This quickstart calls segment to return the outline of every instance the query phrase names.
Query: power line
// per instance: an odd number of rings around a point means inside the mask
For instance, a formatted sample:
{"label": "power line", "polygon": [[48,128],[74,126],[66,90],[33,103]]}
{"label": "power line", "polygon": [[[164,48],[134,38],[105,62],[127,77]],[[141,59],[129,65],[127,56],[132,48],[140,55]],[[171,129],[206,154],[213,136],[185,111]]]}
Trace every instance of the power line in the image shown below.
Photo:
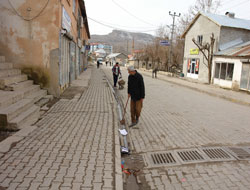
{"label": "power line", "polygon": [[230,7],[222,9],[221,11],[229,10],[229,9],[237,7],[242,5],[243,4],[247,3],[248,2],[250,1],[248,0],[244,1],[242,1],[242,2]]}
{"label": "power line", "polygon": [[[29,18],[26,18],[19,13],[13,5],[10,0],[8,0],[9,3],[12,8],[16,13],[16,14],[24,20],[26,21],[30,21],[36,18],[41,15],[42,12],[44,11],[48,4],[50,0],[47,0],[47,1],[45,5],[37,15],[33,17],[28,19]],[[31,8],[28,8],[27,11],[31,11]]]}
{"label": "power line", "polygon": [[141,19],[133,14],[129,12],[129,11],[124,8],[119,4],[113,0],[111,1],[120,8],[131,16],[144,23],[148,24],[152,26],[156,26],[148,22],[143,20],[144,19]]}
{"label": "power line", "polygon": [[138,32],[142,33],[147,32],[155,31],[158,29],[144,30],[146,31],[132,30],[127,30],[122,28],[111,26],[113,25],[109,25],[96,20],[92,18],[89,17],[87,18],[99,24],[109,28],[122,30],[128,32]]}

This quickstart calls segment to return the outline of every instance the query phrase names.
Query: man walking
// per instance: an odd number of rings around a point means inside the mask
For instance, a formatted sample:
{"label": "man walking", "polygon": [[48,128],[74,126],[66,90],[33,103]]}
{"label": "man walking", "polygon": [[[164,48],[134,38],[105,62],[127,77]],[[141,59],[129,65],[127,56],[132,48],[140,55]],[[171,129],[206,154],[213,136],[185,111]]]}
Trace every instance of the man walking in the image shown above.
{"label": "man walking", "polygon": [[131,118],[132,124],[128,127],[132,127],[138,123],[143,104],[143,100],[145,97],[145,88],[143,78],[141,74],[137,72],[134,68],[134,66],[129,66],[128,69],[129,76],[128,79],[128,98],[131,97],[130,109],[131,113]]}
{"label": "man walking", "polygon": [[112,69],[113,75],[114,87],[116,87],[118,79],[119,74],[121,74],[120,69],[118,61],[115,66],[114,65]]}

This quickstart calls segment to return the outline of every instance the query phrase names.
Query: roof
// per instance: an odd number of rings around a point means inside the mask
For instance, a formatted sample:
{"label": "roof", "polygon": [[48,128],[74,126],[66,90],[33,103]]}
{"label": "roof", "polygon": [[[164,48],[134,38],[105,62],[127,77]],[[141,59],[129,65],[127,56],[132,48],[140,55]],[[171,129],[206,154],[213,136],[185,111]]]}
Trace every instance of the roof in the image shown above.
{"label": "roof", "polygon": [[228,56],[233,57],[231,56],[236,57],[249,57],[250,55],[250,41],[248,41],[232,47],[225,50],[216,52],[214,55],[217,56]]}
{"label": "roof", "polygon": [[94,52],[99,53],[106,54],[106,51],[102,49],[99,49]]}
{"label": "roof", "polygon": [[184,32],[181,37],[184,38],[187,33],[199,17],[202,15],[210,20],[220,26],[226,27],[237,28],[241,29],[250,30],[250,20],[241,19],[237,18],[232,18],[228,16],[224,15],[220,15],[209,13],[205,13],[199,12],[192,21],[189,25]]}
{"label": "roof", "polygon": [[111,54],[110,54],[106,57],[111,58],[112,58],[116,57],[120,55],[123,55],[127,57],[128,56],[122,53],[113,53]]}

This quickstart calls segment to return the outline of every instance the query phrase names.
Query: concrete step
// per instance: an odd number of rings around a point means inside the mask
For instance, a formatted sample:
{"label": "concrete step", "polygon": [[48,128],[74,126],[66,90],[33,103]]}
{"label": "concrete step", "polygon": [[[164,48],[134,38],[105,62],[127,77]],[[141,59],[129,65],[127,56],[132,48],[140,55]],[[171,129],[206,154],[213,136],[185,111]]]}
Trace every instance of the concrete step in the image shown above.
{"label": "concrete step", "polygon": [[0,62],[5,62],[5,56],[0,56]]}
{"label": "concrete step", "polygon": [[31,99],[33,100],[33,104],[34,103],[38,101],[42,98],[46,96],[47,94],[47,90],[41,90],[37,91],[33,93],[26,97],[26,98]]}
{"label": "concrete step", "polygon": [[0,126],[7,126],[8,122],[12,120],[13,118],[17,117],[20,113],[24,112],[33,105],[33,103],[32,99],[23,99],[5,108],[1,109],[0,110]]}
{"label": "concrete step", "polygon": [[16,91],[25,89],[33,85],[33,81],[31,80],[25,80],[27,81],[18,82],[20,83],[12,84],[7,86],[7,89],[12,91]]}
{"label": "concrete step", "polygon": [[17,91],[15,92],[19,92],[23,94],[23,98],[25,98],[30,95],[40,90],[40,85],[32,85],[28,87]]}
{"label": "concrete step", "polygon": [[34,123],[39,119],[40,115],[40,107],[35,105],[34,105],[27,110],[28,111],[23,112],[15,118],[10,121],[9,122],[8,127],[15,128],[20,128],[18,129],[22,128],[22,126],[26,125],[30,125]]}
{"label": "concrete step", "polygon": [[0,62],[0,68],[1,70],[6,69],[13,69],[13,64],[11,63],[4,62]]}
{"label": "concrete step", "polygon": [[22,99],[23,99],[23,93],[11,91],[6,91],[0,90],[0,109],[2,109],[11,105],[12,104],[13,104]]}
{"label": "concrete step", "polygon": [[21,70],[17,69],[7,69],[3,70],[0,70],[0,78],[8,77],[16,75],[21,75]]}
{"label": "concrete step", "polygon": [[27,75],[16,75],[14,76],[8,77],[4,77],[0,78],[0,89],[4,89],[5,87],[5,86],[16,83],[24,81],[28,80],[27,79]]}

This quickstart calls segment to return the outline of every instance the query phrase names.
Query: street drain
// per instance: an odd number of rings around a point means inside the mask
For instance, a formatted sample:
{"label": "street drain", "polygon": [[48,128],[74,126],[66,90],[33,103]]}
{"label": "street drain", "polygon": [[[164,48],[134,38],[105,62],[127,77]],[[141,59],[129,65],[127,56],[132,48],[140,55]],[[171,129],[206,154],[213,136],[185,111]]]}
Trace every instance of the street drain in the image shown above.
{"label": "street drain", "polygon": [[246,149],[239,147],[228,147],[227,150],[234,156],[239,160],[250,160],[250,154],[249,151],[248,153]]}
{"label": "street drain", "polygon": [[183,164],[188,163],[194,163],[205,162],[207,161],[200,151],[197,149],[188,149],[186,150],[177,150],[175,151],[179,157],[180,159],[183,163]]}
{"label": "street drain", "polygon": [[200,148],[200,150],[204,152],[208,158],[212,161],[224,161],[235,160],[235,158],[226,152],[226,151],[219,147],[207,147],[203,148]]}
{"label": "street drain", "polygon": [[145,154],[144,157],[145,163],[147,163],[148,167],[156,167],[167,166],[171,166],[180,165],[180,163],[178,163],[178,161],[175,157],[173,153],[174,152],[168,151],[164,152],[150,153]]}

